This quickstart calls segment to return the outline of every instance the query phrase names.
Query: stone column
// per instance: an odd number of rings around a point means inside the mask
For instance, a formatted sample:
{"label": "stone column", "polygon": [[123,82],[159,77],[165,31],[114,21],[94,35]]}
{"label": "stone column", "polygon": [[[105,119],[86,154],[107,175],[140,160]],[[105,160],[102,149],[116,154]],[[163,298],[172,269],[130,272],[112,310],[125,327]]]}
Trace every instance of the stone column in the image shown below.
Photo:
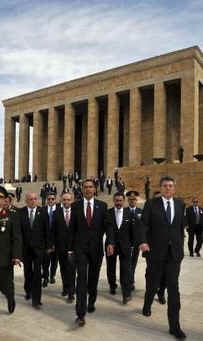
{"label": "stone column", "polygon": [[16,143],[15,134],[16,130],[15,127],[15,122],[5,111],[5,119],[4,138],[4,178],[7,180],[13,180],[15,177],[15,141]]}
{"label": "stone column", "polygon": [[198,89],[199,85],[192,71],[191,73],[187,72],[181,80],[181,109],[180,140],[180,144],[184,150],[184,154],[183,161],[193,161],[193,156],[199,153],[198,147],[199,141],[199,93]]}
{"label": "stone column", "polygon": [[38,181],[42,181],[43,179],[42,163],[43,158],[42,157],[44,145],[43,147],[43,138],[42,119],[42,115],[40,111],[35,111],[33,114],[33,176],[37,175]]}
{"label": "stone column", "polygon": [[135,165],[140,165],[141,161],[141,117],[142,113],[141,108],[141,94],[139,88],[135,88],[130,90],[130,100],[129,121],[129,166],[132,167],[137,166]]}
{"label": "stone column", "polygon": [[73,173],[74,171],[74,158],[75,138],[75,114],[74,109],[72,104],[66,104],[65,107],[64,127],[64,172],[68,173],[71,169]]}
{"label": "stone column", "polygon": [[57,112],[54,107],[50,107],[49,109],[48,116],[48,148],[47,169],[47,180],[50,181],[54,181],[58,179],[58,175],[57,170],[58,170],[57,163],[57,142],[58,122]]}
{"label": "stone column", "polygon": [[93,97],[90,97],[88,101],[88,108],[87,129],[87,177],[96,176],[97,176],[98,170],[98,137],[99,133],[98,120],[99,119],[98,104],[97,100]]}
{"label": "stone column", "polygon": [[108,96],[108,107],[107,128],[107,167],[106,176],[113,176],[114,172],[114,169],[118,167],[118,151],[119,145],[118,147],[119,141],[119,112],[118,97],[116,93],[110,93]]}
{"label": "stone column", "polygon": [[19,178],[21,181],[22,177],[23,177],[27,175],[29,171],[29,121],[28,117],[24,114],[21,114],[20,116],[19,127]]}
{"label": "stone column", "polygon": [[161,83],[156,83],[154,86],[154,116],[153,137],[153,159],[158,162],[160,162],[166,158],[166,152],[167,130],[167,112],[166,93],[165,86],[163,82],[159,82]]}
{"label": "stone column", "polygon": [[82,178],[86,178],[87,176],[87,110],[86,105],[84,111],[82,114],[82,132],[81,153],[81,176]]}

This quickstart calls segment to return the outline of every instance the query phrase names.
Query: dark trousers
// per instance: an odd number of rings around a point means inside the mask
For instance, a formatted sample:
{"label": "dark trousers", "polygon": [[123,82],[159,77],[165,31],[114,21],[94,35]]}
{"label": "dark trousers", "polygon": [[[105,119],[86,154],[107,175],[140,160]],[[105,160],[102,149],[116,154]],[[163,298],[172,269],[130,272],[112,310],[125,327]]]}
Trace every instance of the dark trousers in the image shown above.
{"label": "dark trousers", "polygon": [[75,263],[71,262],[68,260],[68,256],[65,254],[60,253],[59,252],[58,257],[60,268],[61,277],[63,286],[63,290],[67,292],[70,295],[74,295],[75,291],[75,280],[76,270]]}
{"label": "dark trousers", "polygon": [[107,277],[110,288],[114,289],[116,286],[116,270],[117,256],[119,256],[120,266],[120,280],[121,288],[123,296],[127,297],[130,296],[131,291],[130,272],[131,262],[131,258],[130,251],[128,255],[124,255],[121,251],[119,247],[115,247],[114,250],[114,254],[111,256],[106,256],[107,270]]}
{"label": "dark trousers", "polygon": [[178,282],[180,270],[180,263],[173,260],[170,247],[169,248],[168,253],[165,259],[163,260],[152,261],[149,254],[147,264],[148,264],[146,272],[146,284],[145,301],[145,305],[150,307],[152,305],[154,297],[157,292],[157,290],[160,286],[160,282],[164,273],[166,277],[166,283],[168,294],[168,317],[170,328],[174,328],[177,322],[179,322],[180,299],[179,286]]}
{"label": "dark trousers", "polygon": [[108,194],[111,195],[112,190],[112,186],[107,186],[108,190]]}
{"label": "dark trousers", "polygon": [[58,257],[56,253],[57,252],[53,252],[49,254],[45,254],[42,266],[43,272],[43,278],[47,280],[56,276],[56,272],[58,263]]}
{"label": "dark trousers", "polygon": [[202,239],[202,227],[201,225],[197,225],[192,228],[189,228],[188,232],[189,236],[188,243],[188,248],[190,253],[193,253],[194,245],[194,238],[196,235],[196,241],[195,252],[198,253],[199,253],[200,249],[201,249],[203,240]]}
{"label": "dark trousers", "polygon": [[41,268],[43,260],[43,251],[39,250],[37,252],[30,248],[31,249],[27,249],[23,256],[24,270],[24,289],[26,293],[32,295],[32,303],[35,304],[39,304],[41,301]]}
{"label": "dark trousers", "polygon": [[14,298],[14,276],[13,267],[12,265],[8,267],[0,267],[0,291],[8,298]]}
{"label": "dark trousers", "polygon": [[82,317],[86,314],[87,308],[87,294],[89,295],[88,304],[93,304],[96,302],[97,294],[97,289],[101,264],[102,264],[103,254],[97,254],[89,252],[85,253],[80,253],[80,255],[76,255],[77,278],[76,293],[76,312],[77,316]]}
{"label": "dark trousers", "polygon": [[138,248],[134,247],[132,249],[130,263],[130,280],[131,288],[134,284],[135,271],[137,264],[139,255],[139,251]]}

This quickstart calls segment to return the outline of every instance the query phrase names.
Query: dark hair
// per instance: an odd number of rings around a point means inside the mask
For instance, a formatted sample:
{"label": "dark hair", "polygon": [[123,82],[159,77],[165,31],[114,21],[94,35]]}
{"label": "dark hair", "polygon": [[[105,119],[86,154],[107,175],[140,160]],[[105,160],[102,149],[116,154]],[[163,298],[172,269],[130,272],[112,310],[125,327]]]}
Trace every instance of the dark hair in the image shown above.
{"label": "dark hair", "polygon": [[48,192],[46,196],[48,199],[48,196],[52,195],[53,196],[56,198],[56,193],[54,192]]}
{"label": "dark hair", "polygon": [[172,181],[175,185],[175,179],[169,176],[165,176],[161,178],[160,181],[160,187],[164,181]]}
{"label": "dark hair", "polygon": [[95,186],[94,181],[91,179],[85,179],[83,182],[83,187],[86,182],[91,182],[95,188]]}
{"label": "dark hair", "polygon": [[123,192],[116,192],[115,194],[114,192],[113,199],[115,199],[115,197],[120,196],[124,197],[122,198],[125,199],[125,196]]}

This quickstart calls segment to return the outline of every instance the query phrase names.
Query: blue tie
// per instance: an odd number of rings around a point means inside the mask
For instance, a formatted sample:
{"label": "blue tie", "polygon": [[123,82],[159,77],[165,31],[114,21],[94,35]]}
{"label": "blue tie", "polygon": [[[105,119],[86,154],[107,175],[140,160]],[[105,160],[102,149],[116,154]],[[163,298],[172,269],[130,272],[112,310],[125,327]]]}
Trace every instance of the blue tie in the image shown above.
{"label": "blue tie", "polygon": [[167,205],[166,214],[168,222],[171,224],[171,210],[170,201],[167,201]]}

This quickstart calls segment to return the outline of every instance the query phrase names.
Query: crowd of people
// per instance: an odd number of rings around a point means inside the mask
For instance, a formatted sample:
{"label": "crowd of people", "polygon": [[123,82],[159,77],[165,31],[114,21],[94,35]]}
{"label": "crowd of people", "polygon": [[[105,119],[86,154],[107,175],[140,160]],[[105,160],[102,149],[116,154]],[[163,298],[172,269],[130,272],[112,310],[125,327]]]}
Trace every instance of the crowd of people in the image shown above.
{"label": "crowd of people", "polygon": [[[116,295],[118,285],[116,275],[117,257],[120,263],[120,283],[122,295],[122,304],[126,306],[132,297],[132,292],[136,290],[136,269],[140,252],[146,259],[146,272],[145,276],[146,288],[142,313],[146,317],[150,316],[154,297],[157,293],[160,304],[166,304],[165,289],[168,293],[168,314],[169,332],[177,338],[182,339],[187,337],[181,328],[179,315],[180,309],[179,276],[181,263],[184,255],[184,245],[185,229],[188,230],[189,238],[188,245],[190,256],[201,256],[200,252],[202,245],[203,223],[203,209],[199,207],[197,198],[193,198],[191,206],[186,209],[183,201],[175,198],[175,180],[167,175],[160,180],[160,191],[155,192],[153,198],[147,200],[143,209],[137,207],[139,193],[135,191],[126,192],[128,207],[125,203],[125,185],[119,178],[115,176],[116,191],[113,195],[113,207],[108,209],[106,203],[97,199],[97,193],[95,179],[87,179],[81,183],[70,177],[63,179],[63,190],[60,196],[60,201],[57,202],[57,190],[55,184],[46,183],[43,187],[44,195],[41,190],[40,195],[44,200],[41,207],[37,205],[38,201],[38,193],[30,192],[26,193],[25,198],[26,205],[21,209],[13,205],[14,195],[6,191],[4,187],[0,185],[0,290],[7,297],[9,314],[15,311],[15,301],[13,267],[23,262],[25,300],[31,301],[33,308],[39,310],[42,306],[42,289],[56,282],[56,271],[59,262],[62,287],[61,295],[65,297],[68,303],[73,303],[76,299],[76,324],[81,327],[86,323],[85,317],[87,312],[94,313],[96,309],[97,289],[104,252],[106,256],[107,276],[110,295]],[[106,184],[108,191],[112,179],[106,178]],[[80,196],[75,195],[74,186],[79,188]],[[195,235],[198,243],[193,247]],[[104,246],[103,241],[104,234],[106,237]]]}

